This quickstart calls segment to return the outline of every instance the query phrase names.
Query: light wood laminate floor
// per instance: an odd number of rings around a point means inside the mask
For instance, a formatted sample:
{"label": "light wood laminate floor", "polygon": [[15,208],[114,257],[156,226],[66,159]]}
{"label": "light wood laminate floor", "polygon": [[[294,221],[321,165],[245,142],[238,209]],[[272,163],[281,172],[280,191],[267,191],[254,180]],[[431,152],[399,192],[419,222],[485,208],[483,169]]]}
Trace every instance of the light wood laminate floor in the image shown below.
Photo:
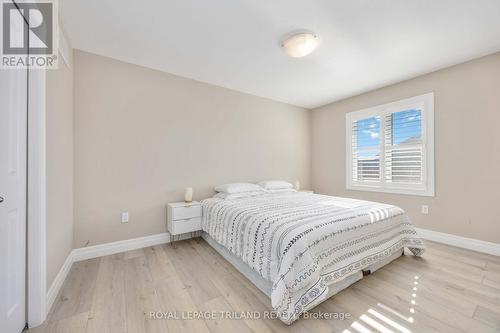
{"label": "light wood laminate floor", "polygon": [[[264,312],[270,310],[269,299],[201,239],[177,242],[175,247],[167,244],[75,263],[45,323],[29,332],[70,332],[236,332],[240,333],[253,332],[381,332],[385,333],[436,332],[500,332],[500,258],[429,242],[427,252],[420,259],[407,254],[341,292],[314,309],[315,313],[345,312],[353,315],[350,320],[301,319],[290,326],[283,325],[278,319],[262,318]],[[180,314],[184,311],[233,311],[240,313],[259,311],[261,319],[208,319],[204,320],[150,319],[150,311],[160,311]]]}

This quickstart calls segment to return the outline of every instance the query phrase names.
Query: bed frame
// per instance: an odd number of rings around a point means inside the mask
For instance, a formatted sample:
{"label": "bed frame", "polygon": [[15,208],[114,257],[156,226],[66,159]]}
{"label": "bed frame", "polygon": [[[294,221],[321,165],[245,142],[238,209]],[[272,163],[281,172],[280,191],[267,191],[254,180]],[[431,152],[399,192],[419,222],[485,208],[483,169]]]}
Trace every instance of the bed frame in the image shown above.
{"label": "bed frame", "polygon": [[[242,274],[249,280],[270,299],[271,296],[272,282],[265,279],[239,258],[236,256],[223,246],[218,243],[206,232],[202,232],[201,237],[224,258],[228,261]],[[367,268],[359,271],[347,277],[340,281],[329,284],[329,291],[324,301],[358,281],[362,279],[364,275],[367,275],[372,273],[396,259],[404,254],[404,248],[401,248],[401,250],[396,252],[391,256],[378,261],[374,263]],[[307,311],[319,304],[314,304],[309,308],[304,309]]]}

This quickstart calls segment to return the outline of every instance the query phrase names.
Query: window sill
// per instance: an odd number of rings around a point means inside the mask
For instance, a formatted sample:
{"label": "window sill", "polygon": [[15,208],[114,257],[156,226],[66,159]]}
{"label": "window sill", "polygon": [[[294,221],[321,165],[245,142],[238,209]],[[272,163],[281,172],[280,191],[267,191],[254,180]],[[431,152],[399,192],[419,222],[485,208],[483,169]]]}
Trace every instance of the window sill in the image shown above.
{"label": "window sill", "polygon": [[376,192],[394,194],[400,194],[416,196],[421,196],[434,197],[435,193],[433,189],[431,190],[421,190],[402,188],[384,188],[372,186],[352,185],[347,185],[345,190]]}

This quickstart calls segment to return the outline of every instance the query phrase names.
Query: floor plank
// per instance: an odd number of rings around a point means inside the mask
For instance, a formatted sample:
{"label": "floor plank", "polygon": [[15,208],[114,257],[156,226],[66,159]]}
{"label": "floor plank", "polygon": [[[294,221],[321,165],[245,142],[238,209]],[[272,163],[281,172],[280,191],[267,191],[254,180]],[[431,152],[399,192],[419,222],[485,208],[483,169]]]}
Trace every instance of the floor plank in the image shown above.
{"label": "floor plank", "polygon": [[111,332],[115,333],[127,332],[126,317],[125,290],[125,273],[126,261],[123,254],[101,257],[90,313],[86,332],[91,333],[96,333]]}
{"label": "floor plank", "polygon": [[231,306],[223,297],[218,297],[199,305],[199,310],[203,312],[209,313],[216,312],[213,316],[214,319],[209,319],[205,320],[205,321],[211,332],[215,333],[216,332],[231,333],[235,332],[244,333],[250,333],[252,332],[246,324],[244,320],[236,320],[231,316],[236,311]]}
{"label": "floor plank", "polygon": [[154,285],[152,275],[147,260],[143,255],[138,257],[133,257],[127,261],[125,276],[125,296],[126,312],[127,332],[135,332],[139,333],[144,332],[156,332],[158,333],[167,331],[166,322],[158,320],[150,320],[150,311],[153,309],[160,309],[161,307],[159,296]]}
{"label": "floor plank", "polygon": [[54,303],[50,317],[54,320],[58,320],[74,316],[83,312],[89,312],[91,308],[93,291],[94,290],[100,263],[100,258],[96,258],[80,262],[74,263],[58,296],[58,298]]}
{"label": "floor plank", "polygon": [[209,277],[209,272],[208,265],[196,252],[191,246],[189,241],[185,241],[180,244],[170,245],[164,246],[164,249],[170,259],[171,259],[177,273],[187,288],[189,293],[196,304],[200,304],[220,296],[212,281]]}
{"label": "floor plank", "polygon": [[[198,310],[188,291],[189,288],[184,285],[180,277],[176,276],[171,276],[161,281],[157,281],[155,284],[161,301],[161,308],[158,310],[164,312],[175,313],[175,319],[165,321],[169,332],[210,332],[204,320],[191,320],[189,316]],[[159,321],[163,319],[155,319]]]}
{"label": "floor plank", "polygon": [[474,318],[479,320],[485,323],[495,329],[496,332],[500,331],[500,313],[488,309],[481,306],[478,306],[475,313],[474,314]]}

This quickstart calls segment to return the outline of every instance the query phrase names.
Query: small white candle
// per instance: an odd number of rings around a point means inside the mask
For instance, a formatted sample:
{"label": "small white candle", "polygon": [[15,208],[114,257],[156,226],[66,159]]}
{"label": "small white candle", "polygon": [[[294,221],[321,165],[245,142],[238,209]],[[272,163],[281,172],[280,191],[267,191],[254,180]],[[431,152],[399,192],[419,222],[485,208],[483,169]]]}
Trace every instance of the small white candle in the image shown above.
{"label": "small white candle", "polygon": [[295,188],[298,192],[300,189],[300,183],[297,179],[295,182]]}
{"label": "small white candle", "polygon": [[192,202],[193,190],[191,187],[189,187],[185,189],[185,194],[184,198],[185,202]]}

